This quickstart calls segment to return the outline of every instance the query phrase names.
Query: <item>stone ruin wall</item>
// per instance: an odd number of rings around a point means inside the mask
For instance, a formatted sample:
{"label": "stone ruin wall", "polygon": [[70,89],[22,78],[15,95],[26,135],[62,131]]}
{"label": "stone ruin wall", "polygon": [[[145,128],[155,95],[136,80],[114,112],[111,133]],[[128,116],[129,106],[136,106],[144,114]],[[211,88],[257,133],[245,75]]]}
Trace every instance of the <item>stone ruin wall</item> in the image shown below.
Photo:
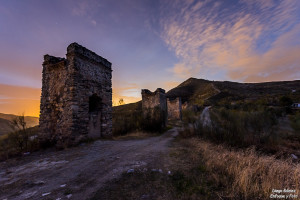
{"label": "stone ruin wall", "polygon": [[155,107],[158,107],[162,113],[163,115],[167,117],[167,106],[166,99],[165,90],[161,89],[162,88],[157,88],[155,92],[151,92],[150,90],[144,89],[142,91],[142,106],[143,114],[144,116],[148,114],[148,112],[152,112]]}
{"label": "stone ruin wall", "polygon": [[166,118],[166,120],[182,120],[182,104],[181,97],[171,98],[166,98],[165,90],[159,88],[154,92],[152,92],[146,89],[142,89],[142,108],[144,117],[148,114],[149,110],[150,110],[158,106],[163,113],[164,111]]}
{"label": "stone ruin wall", "polygon": [[182,98],[178,97],[174,99],[170,98],[167,99],[168,118],[168,120],[181,120],[182,118],[182,104],[181,99]]}
{"label": "stone ruin wall", "polygon": [[110,137],[112,133],[112,85],[111,80],[112,76],[111,63],[89,50],[75,43],[68,45],[66,59],[46,55],[44,56],[42,89],[41,104],[40,125],[41,133],[49,139],[57,141],[64,144],[74,144],[83,139],[89,138]]}

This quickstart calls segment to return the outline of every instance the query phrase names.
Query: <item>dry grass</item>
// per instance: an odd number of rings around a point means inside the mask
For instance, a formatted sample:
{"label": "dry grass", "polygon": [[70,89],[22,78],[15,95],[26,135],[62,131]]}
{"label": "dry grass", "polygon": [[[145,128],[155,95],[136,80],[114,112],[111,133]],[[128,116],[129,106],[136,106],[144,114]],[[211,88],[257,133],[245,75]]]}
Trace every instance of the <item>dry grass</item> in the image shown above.
{"label": "dry grass", "polygon": [[[184,140],[185,145],[192,149],[194,156],[193,155],[195,162],[198,158],[195,155],[198,155],[213,178],[217,185],[225,186],[223,194],[220,195],[232,199],[269,199],[273,189],[292,189],[296,190],[300,188],[300,165],[294,163],[290,160],[278,160],[271,156],[258,155],[258,153],[252,148],[242,151],[241,150],[237,151],[231,150],[220,145],[216,145],[197,139]],[[299,189],[297,192],[299,198]]]}
{"label": "dry grass", "polygon": [[[251,148],[244,150],[232,150],[222,145],[218,145],[195,138],[183,139],[178,136],[172,145],[169,154],[170,162],[168,168],[172,173],[169,176],[164,169],[162,173],[151,171],[151,168],[137,170],[133,173],[125,173],[119,178],[107,183],[105,187],[99,189],[91,199],[162,199],[169,200],[177,199],[181,200],[216,199],[269,199],[273,189],[281,190],[286,189],[290,189],[299,190],[293,194],[299,196],[300,172],[300,164],[294,163],[290,160],[276,159],[271,156],[260,155]],[[290,199],[300,199],[299,198],[287,198]]]}

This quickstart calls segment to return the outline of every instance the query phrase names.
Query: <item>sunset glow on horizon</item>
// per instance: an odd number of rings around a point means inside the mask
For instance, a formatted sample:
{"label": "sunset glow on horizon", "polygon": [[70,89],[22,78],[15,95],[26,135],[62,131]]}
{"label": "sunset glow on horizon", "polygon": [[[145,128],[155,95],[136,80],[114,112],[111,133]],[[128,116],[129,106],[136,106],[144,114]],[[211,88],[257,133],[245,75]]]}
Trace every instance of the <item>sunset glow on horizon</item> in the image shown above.
{"label": "sunset glow on horizon", "polygon": [[125,104],[141,100],[141,89],[147,88],[153,91],[158,87],[163,88],[167,91],[190,77],[201,78],[211,80],[226,80],[242,82],[258,82],[292,80],[300,80],[300,1],[292,0],[234,0],[230,1],[214,0],[147,0],[143,1],[135,0],[112,1],[106,0],[63,0],[59,1],[29,0],[22,1],[14,0],[8,1],[0,0],[0,113],[21,114],[32,116],[39,116],[39,108],[41,84],[43,55],[48,54],[59,57],[65,57],[67,47],[70,43],[75,42],[93,51],[111,62],[113,71],[113,103],[118,104],[119,99],[123,97]]}

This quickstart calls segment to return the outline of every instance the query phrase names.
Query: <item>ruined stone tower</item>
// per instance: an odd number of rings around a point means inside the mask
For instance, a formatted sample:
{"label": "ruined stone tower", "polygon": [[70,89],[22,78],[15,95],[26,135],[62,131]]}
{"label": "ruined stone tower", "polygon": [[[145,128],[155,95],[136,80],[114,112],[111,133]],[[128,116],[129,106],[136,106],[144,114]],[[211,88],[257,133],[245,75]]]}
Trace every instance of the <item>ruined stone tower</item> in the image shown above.
{"label": "ruined stone tower", "polygon": [[111,63],[105,59],[91,51],[75,43],[71,43],[67,48],[66,58],[60,58],[47,55],[44,56],[43,69],[42,90],[40,110],[40,130],[42,135],[46,138],[64,145],[73,145],[83,139],[90,138],[110,137],[112,133],[112,81],[111,83],[112,74]]}
{"label": "ruined stone tower", "polygon": [[163,116],[164,120],[163,119],[164,126],[166,125],[167,113],[167,106],[166,99],[165,90],[161,89],[162,88],[157,88],[155,92],[151,92],[150,90],[146,89],[142,89],[142,93],[141,91],[142,97],[142,108],[144,117],[147,115],[154,116],[154,111],[156,111],[160,112],[161,116]]}

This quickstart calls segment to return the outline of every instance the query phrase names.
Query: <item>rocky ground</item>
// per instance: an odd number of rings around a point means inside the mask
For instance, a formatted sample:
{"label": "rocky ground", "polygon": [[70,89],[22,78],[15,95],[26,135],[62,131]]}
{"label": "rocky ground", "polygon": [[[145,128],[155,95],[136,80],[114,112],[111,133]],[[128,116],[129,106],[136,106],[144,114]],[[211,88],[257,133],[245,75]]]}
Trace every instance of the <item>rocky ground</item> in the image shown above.
{"label": "rocky ground", "polygon": [[101,140],[88,144],[61,151],[51,151],[34,153],[25,157],[12,159],[0,163],[0,199],[14,200],[33,199],[87,199],[92,196],[100,188],[107,182],[118,177],[123,173],[144,169],[154,169],[162,171],[164,173],[168,173],[169,169],[168,152],[172,141],[178,133],[178,129],[174,128],[160,136],[141,139],[127,140]]}

